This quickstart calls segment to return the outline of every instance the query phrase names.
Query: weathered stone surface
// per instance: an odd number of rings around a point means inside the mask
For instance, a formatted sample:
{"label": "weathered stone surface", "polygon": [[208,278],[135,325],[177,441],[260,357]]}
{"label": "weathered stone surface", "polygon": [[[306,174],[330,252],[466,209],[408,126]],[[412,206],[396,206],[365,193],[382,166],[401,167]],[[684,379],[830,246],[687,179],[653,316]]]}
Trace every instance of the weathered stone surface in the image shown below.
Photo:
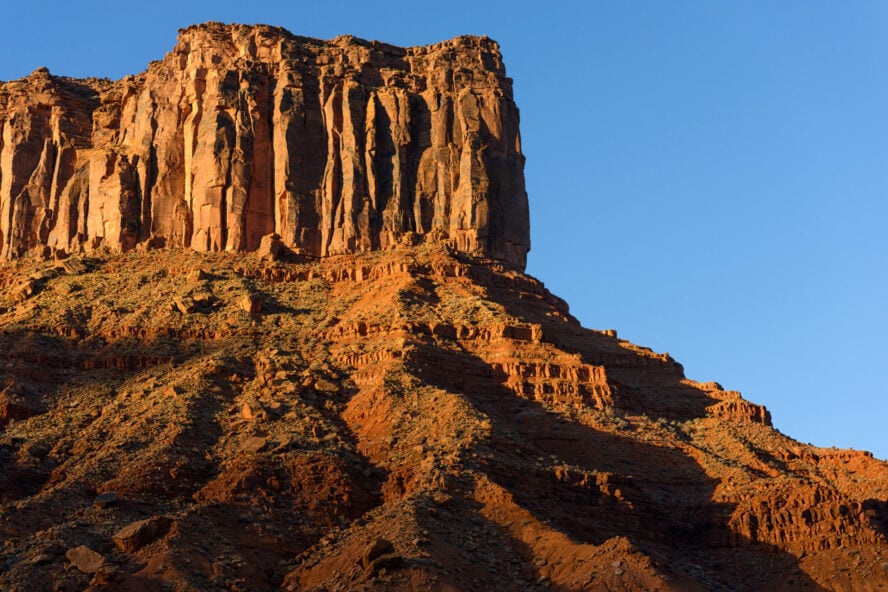
{"label": "weathered stone surface", "polygon": [[[40,71],[3,96],[3,139],[2,180],[6,245],[37,258],[0,263],[0,385],[0,534],[7,539],[0,562],[0,590],[163,590],[168,589],[383,590],[869,590],[888,584],[888,464],[862,452],[820,448],[794,441],[771,427],[768,411],[713,382],[694,382],[672,357],[578,325],[567,305],[530,276],[463,256],[453,248],[511,259],[509,230],[488,212],[510,208],[496,165],[521,156],[497,143],[513,111],[491,42],[467,38],[424,49],[401,50],[345,38],[325,44],[272,29],[211,26],[185,31],[177,51],[141,77],[118,83],[64,81]],[[86,259],[77,250],[127,249],[136,236],[136,249],[169,244],[208,249],[254,249],[250,254],[165,251],[143,257],[103,253]],[[135,523],[117,533],[117,548],[139,556],[122,558],[107,538],[114,520],[159,506],[177,518],[164,537],[161,519]],[[91,487],[120,495],[120,507],[100,509],[88,504]],[[242,314],[241,298],[254,292],[266,298],[266,317]],[[310,261],[304,256],[394,246],[398,249]],[[69,551],[70,569],[55,559],[81,542],[95,542],[119,567],[84,546]],[[465,228],[452,221],[468,208],[478,214]],[[77,129],[79,103],[93,124]],[[442,88],[436,109],[425,99]],[[426,237],[443,242],[414,248]]]}
{"label": "weathered stone surface", "polygon": [[271,260],[275,260],[280,259],[285,252],[286,248],[281,238],[278,234],[269,234],[261,238],[259,246],[256,252],[257,256],[262,259]]}
{"label": "weathered stone surface", "polygon": [[197,269],[190,270],[187,276],[188,283],[198,283],[203,281],[207,279],[208,277],[205,271],[197,267]]}
{"label": "weathered stone surface", "polygon": [[0,428],[15,420],[24,420],[39,414],[38,395],[33,388],[26,385],[13,383],[0,389]]}
{"label": "weathered stone surface", "polygon": [[104,556],[85,545],[81,545],[67,551],[65,555],[69,562],[81,572],[92,574],[97,572],[101,569],[105,562]]}
{"label": "weathered stone surface", "polygon": [[335,393],[339,391],[339,387],[335,384],[327,380],[323,379],[318,379],[320,380],[315,381],[314,386],[315,389],[321,392],[328,393]]}
{"label": "weathered stone surface", "polygon": [[131,553],[150,543],[165,532],[169,528],[170,522],[168,518],[164,516],[156,516],[151,518],[139,521],[128,525],[116,533],[113,538],[115,544],[121,552]]}
{"label": "weathered stone surface", "polygon": [[250,314],[258,313],[262,308],[263,300],[261,295],[254,293],[246,294],[240,299],[240,307],[246,312]]}
{"label": "weathered stone surface", "polygon": [[116,504],[118,500],[118,496],[115,492],[107,491],[109,492],[104,492],[97,495],[94,500],[94,505],[98,507],[108,507],[112,506]]}
{"label": "weathered stone surface", "polygon": [[192,297],[184,296],[186,297],[177,297],[173,299],[173,303],[176,309],[183,314],[188,314],[193,312],[197,309],[197,305],[195,301]]}
{"label": "weathered stone surface", "polygon": [[177,45],[162,61],[152,63],[145,73],[115,81],[62,79],[41,68],[24,79],[0,85],[0,257],[14,258],[42,245],[71,252],[103,247],[124,251],[148,243],[190,247],[200,251],[257,250],[263,237],[276,232],[286,246],[298,253],[319,256],[392,247],[409,234],[447,242],[462,252],[504,260],[523,268],[529,245],[528,212],[518,129],[518,114],[497,44],[488,38],[463,37],[424,47],[401,48],[346,36],[326,41],[295,36],[278,27],[207,24],[181,29]]}
{"label": "weathered stone surface", "polygon": [[248,453],[258,453],[262,451],[267,447],[268,443],[267,438],[263,437],[252,437],[247,440],[242,447],[241,450]]}
{"label": "weathered stone surface", "polygon": [[394,553],[395,549],[392,543],[385,539],[377,539],[367,547],[361,558],[361,563],[364,568],[368,567],[378,558],[382,556]]}

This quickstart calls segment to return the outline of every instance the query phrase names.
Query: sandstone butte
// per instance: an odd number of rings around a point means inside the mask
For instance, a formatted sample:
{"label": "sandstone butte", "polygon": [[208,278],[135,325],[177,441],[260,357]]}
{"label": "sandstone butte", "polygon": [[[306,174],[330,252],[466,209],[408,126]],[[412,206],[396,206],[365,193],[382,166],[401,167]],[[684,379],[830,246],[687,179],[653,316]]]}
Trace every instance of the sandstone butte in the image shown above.
{"label": "sandstone butte", "polygon": [[39,70],[22,80],[0,84],[0,246],[0,589],[5,591],[526,590],[699,591],[888,590],[888,465],[865,452],[820,448],[795,441],[772,428],[769,411],[714,383],[690,380],[677,361],[603,331],[581,328],[566,304],[522,271],[530,242],[516,109],[496,43],[474,36],[409,50],[343,36],[329,42],[292,36],[282,29],[208,24],[184,29],[174,50],[143,74],[118,81],[66,79]]}
{"label": "sandstone butte", "polygon": [[124,252],[145,241],[203,251],[257,250],[262,236],[276,232],[293,251],[316,257],[390,247],[408,233],[446,237],[462,252],[502,259],[523,267],[529,246],[528,213],[518,132],[518,113],[496,43],[486,38],[462,37],[433,46],[405,49],[343,36],[328,42],[294,36],[278,28],[208,25],[183,30],[173,51],[145,73],[116,82],[59,78],[40,68],[22,81],[6,83],[0,92],[0,254],[9,259],[41,246],[73,252],[100,246]]}

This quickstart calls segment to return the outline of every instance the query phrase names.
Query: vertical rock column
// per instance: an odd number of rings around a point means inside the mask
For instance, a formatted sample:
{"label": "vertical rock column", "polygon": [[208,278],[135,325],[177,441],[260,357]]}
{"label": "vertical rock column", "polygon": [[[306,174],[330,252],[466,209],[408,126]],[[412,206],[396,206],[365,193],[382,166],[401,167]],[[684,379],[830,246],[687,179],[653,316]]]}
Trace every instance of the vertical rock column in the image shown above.
{"label": "vertical rock column", "polygon": [[3,239],[1,255],[6,258],[21,256],[29,247],[39,244],[39,228],[35,223],[43,224],[46,217],[45,210],[48,206],[48,195],[51,184],[51,172],[54,167],[55,148],[51,140],[52,133],[50,127],[51,106],[46,105],[37,105],[14,111],[3,125],[3,147],[0,156],[0,167],[3,171],[0,187],[0,233]]}
{"label": "vertical rock column", "polygon": [[367,232],[371,235],[374,247],[386,248],[397,242],[397,237],[407,231],[415,231],[412,192],[413,194],[411,167],[409,160],[409,149],[411,142],[411,107],[409,94],[401,88],[383,88],[372,92],[368,102],[366,120],[366,143],[365,166],[370,209]]}
{"label": "vertical rock column", "polygon": [[[241,186],[243,193],[243,214],[240,214],[239,231],[230,231],[228,250],[254,250],[258,248],[262,237],[276,231],[274,196],[274,148],[271,129],[272,116],[270,80],[263,67],[260,75],[247,76],[248,87],[241,95],[238,140],[244,147],[243,158],[250,166],[244,177],[240,179],[235,174],[233,186]],[[234,228],[238,223],[233,198],[229,228]],[[231,239],[234,234],[240,234],[242,238],[238,240]]]}
{"label": "vertical rock column", "polygon": [[364,110],[366,102],[363,88],[354,81],[349,79],[331,88],[324,100],[324,120],[327,130],[328,144],[327,161],[322,188],[321,226],[322,255],[338,254],[368,250],[373,246],[367,231],[369,224],[369,204],[365,203],[366,194],[363,156],[364,146]]}

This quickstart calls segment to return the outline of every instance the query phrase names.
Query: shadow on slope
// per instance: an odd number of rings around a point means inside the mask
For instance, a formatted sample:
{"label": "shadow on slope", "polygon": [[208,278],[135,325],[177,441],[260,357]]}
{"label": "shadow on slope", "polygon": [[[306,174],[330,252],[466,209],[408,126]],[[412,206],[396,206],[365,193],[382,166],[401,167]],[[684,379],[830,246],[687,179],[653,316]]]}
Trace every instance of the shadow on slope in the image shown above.
{"label": "shadow on slope", "polygon": [[[726,524],[734,505],[712,501],[715,483],[694,460],[675,449],[645,443],[627,436],[602,432],[557,413],[551,412],[535,401],[517,398],[498,381],[485,361],[470,352],[425,346],[419,360],[413,362],[416,375],[438,388],[462,394],[471,405],[492,421],[492,436],[476,449],[478,471],[511,494],[515,501],[541,521],[580,543],[603,545],[612,538],[622,536],[661,565],[669,566],[665,572],[680,573],[709,589],[752,590],[777,589],[783,584],[806,589],[820,589],[815,583],[797,569],[798,559],[772,546],[745,541]],[[458,376],[441,369],[454,367],[465,369]]]}
{"label": "shadow on slope", "polygon": [[[258,423],[241,419],[237,403],[244,377],[254,373],[252,360],[244,355],[241,341],[199,343],[165,337],[76,340],[17,328],[0,333],[0,360],[7,378],[39,377],[47,387],[39,391],[39,413],[14,426],[16,437],[0,428],[0,458],[4,463],[0,484],[14,483],[16,487],[4,488],[0,516],[0,534],[18,540],[12,560],[17,566],[0,581],[42,581],[62,576],[54,562],[50,567],[23,559],[41,554],[49,544],[64,549],[84,543],[130,572],[144,568],[139,578],[191,579],[203,586],[248,577],[256,589],[276,589],[283,575],[278,564],[317,542],[326,532],[346,524],[381,503],[379,475],[368,481],[361,476],[372,467],[364,457],[304,446],[302,442],[283,443],[271,433],[282,416],[273,415]],[[173,517],[172,525],[162,544],[146,554],[119,554],[110,538],[123,525],[160,513]],[[322,408],[321,413],[347,443],[355,440],[334,411]],[[97,491],[115,491],[118,503],[108,510],[92,504]],[[44,461],[25,466],[17,460],[38,451]],[[257,438],[269,443],[255,450],[248,446]],[[32,577],[37,569],[45,575],[43,579]]]}

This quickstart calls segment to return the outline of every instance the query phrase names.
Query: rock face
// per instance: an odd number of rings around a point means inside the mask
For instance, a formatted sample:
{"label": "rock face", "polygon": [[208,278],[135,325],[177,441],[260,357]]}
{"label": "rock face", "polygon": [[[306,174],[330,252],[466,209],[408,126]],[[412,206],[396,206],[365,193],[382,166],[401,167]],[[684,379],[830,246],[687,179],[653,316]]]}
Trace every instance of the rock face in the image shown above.
{"label": "rock face", "polygon": [[41,68],[24,79],[0,85],[0,256],[9,260],[41,246],[75,252],[102,246],[122,252],[148,240],[205,251],[257,250],[262,236],[276,232],[294,252],[316,256],[386,249],[410,233],[448,244],[468,254],[500,259],[523,269],[529,245],[528,212],[518,129],[518,114],[496,42],[486,38],[462,37],[427,47],[402,48],[343,36],[328,42],[295,36],[278,27],[208,24],[182,29],[176,47],[161,61],[152,63],[145,73],[118,81],[61,79]]}

